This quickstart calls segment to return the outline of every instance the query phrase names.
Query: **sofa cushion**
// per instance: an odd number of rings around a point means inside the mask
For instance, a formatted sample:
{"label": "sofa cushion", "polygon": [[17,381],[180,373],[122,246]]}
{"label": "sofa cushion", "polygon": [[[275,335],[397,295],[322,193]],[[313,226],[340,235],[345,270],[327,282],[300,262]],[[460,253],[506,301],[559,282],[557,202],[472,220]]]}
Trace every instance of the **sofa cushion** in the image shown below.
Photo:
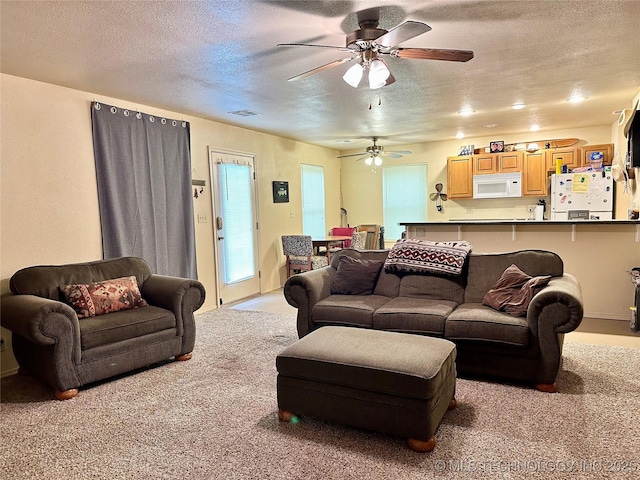
{"label": "sofa cushion", "polygon": [[373,329],[437,335],[444,336],[445,322],[448,315],[459,305],[455,302],[420,298],[398,297],[391,300],[378,309],[373,316]]}
{"label": "sofa cushion", "polygon": [[129,309],[144,307],[148,306],[147,302],[141,296],[135,276],[124,277],[111,279],[99,282],[84,284],[60,285],[60,289],[64,295],[66,303],[73,307],[79,318],[84,318]]}
{"label": "sofa cushion", "polygon": [[543,276],[532,277],[521,270],[517,266],[513,264],[506,269],[498,281],[483,298],[483,304],[491,307],[497,310],[504,311],[513,316],[526,316],[528,305],[535,294],[543,287],[547,285],[551,277],[549,275]]}
{"label": "sofa cushion", "polygon": [[126,340],[169,329],[176,329],[176,320],[174,315],[171,311],[158,307],[150,306],[143,309],[124,310],[104,315],[87,318],[80,322],[81,349],[85,350]]}
{"label": "sofa cushion", "polygon": [[374,295],[359,296],[347,295],[331,295],[313,305],[312,314],[313,324],[332,325],[346,325],[372,327],[373,321],[373,313],[379,308],[390,300],[389,297]]}
{"label": "sofa cushion", "polygon": [[550,275],[555,278],[563,275],[563,261],[558,255],[552,252],[539,250],[526,250],[506,253],[482,253],[469,255],[467,280],[464,303],[482,303],[484,296],[497,282],[507,267],[514,264],[532,276]]}
{"label": "sofa cushion", "polygon": [[467,242],[462,241],[456,242],[436,242],[413,239],[402,239],[397,241],[391,249],[385,262],[384,268],[388,271],[422,273],[429,273],[443,275],[452,275],[456,276],[461,274],[467,256],[471,250],[471,245]]}
{"label": "sofa cushion", "polygon": [[405,297],[415,297],[420,298],[451,301],[458,304],[464,302],[464,288],[461,281],[462,277],[445,277],[433,275],[416,274],[402,275],[398,296]]}
{"label": "sofa cushion", "polygon": [[58,287],[62,285],[95,283],[101,281],[135,274],[139,287],[152,275],[151,268],[147,262],[142,259],[134,257],[122,257],[117,258],[65,265],[47,265],[27,267],[16,272],[10,279],[10,289],[15,294],[29,294],[64,302],[64,296]]}
{"label": "sofa cushion", "polygon": [[459,306],[449,315],[445,323],[445,338],[451,340],[476,340],[482,342],[496,342],[520,346],[527,346],[529,342],[530,331],[526,319],[521,317],[515,317],[479,303],[467,303]]}
{"label": "sofa cushion", "polygon": [[343,256],[340,259],[336,273],[331,283],[330,290],[332,294],[359,295],[367,295],[373,292],[380,271],[384,262],[381,260],[368,260],[360,259],[348,256]]}

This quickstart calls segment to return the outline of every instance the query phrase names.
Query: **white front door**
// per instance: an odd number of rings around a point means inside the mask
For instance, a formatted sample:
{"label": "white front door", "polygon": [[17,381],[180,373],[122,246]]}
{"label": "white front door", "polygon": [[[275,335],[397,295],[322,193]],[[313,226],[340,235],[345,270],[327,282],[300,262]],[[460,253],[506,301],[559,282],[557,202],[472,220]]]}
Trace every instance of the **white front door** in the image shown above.
{"label": "white front door", "polygon": [[260,285],[256,202],[256,187],[253,156],[216,151],[210,149],[210,168],[213,190],[213,209],[215,218],[213,224],[215,239],[216,263],[218,290],[218,305],[226,304],[260,293]]}

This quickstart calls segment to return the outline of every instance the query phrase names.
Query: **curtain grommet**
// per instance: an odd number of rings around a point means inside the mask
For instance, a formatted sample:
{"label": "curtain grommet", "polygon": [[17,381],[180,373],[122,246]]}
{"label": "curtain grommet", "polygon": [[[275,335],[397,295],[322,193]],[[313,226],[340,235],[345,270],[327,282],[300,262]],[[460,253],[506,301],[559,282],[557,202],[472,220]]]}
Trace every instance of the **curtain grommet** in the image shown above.
{"label": "curtain grommet", "polygon": [[177,123],[174,119],[172,122],[172,126],[174,126],[174,128],[177,124]]}
{"label": "curtain grommet", "polygon": [[152,116],[150,116],[149,119],[149,121],[153,123],[154,121],[155,123],[155,118]]}
{"label": "curtain grommet", "polygon": [[128,117],[130,114],[129,110],[124,110],[123,113],[125,117]]}
{"label": "curtain grommet", "polygon": [[117,112],[117,108],[114,106],[112,106],[110,110],[112,114],[116,114]]}
{"label": "curtain grommet", "polygon": [[96,102],[94,103],[94,107],[96,110],[100,110],[102,108],[100,103]]}
{"label": "curtain grommet", "polygon": [[136,113],[136,118],[138,119],[142,119],[142,114],[139,112]]}
{"label": "curtain grommet", "polygon": [[166,123],[166,119],[164,118],[161,119],[161,124],[165,125]]}

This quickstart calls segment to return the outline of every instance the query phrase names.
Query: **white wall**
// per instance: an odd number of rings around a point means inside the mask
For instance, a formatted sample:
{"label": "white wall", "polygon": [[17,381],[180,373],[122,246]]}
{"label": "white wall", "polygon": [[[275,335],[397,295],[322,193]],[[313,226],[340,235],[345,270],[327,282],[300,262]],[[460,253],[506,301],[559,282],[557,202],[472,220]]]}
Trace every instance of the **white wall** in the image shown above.
{"label": "white wall", "polygon": [[[169,118],[184,119],[191,123],[192,169],[208,181],[206,193],[194,202],[194,214],[204,213],[209,220],[213,218],[209,175],[208,148],[255,153],[258,191],[259,237],[262,293],[283,286],[286,274],[279,236],[286,233],[302,233],[299,163],[322,165],[325,173],[327,228],[340,224],[340,165],[336,151],[246,129],[85,92],[3,74],[0,78],[1,132],[1,170],[0,294],[8,293],[10,276],[20,268],[35,265],[83,262],[102,258],[101,235],[91,129],[90,105],[93,100]],[[213,231],[210,221],[204,224],[195,222],[198,275],[207,290],[207,299],[201,310],[216,308],[216,282]],[[271,183],[274,179],[290,181],[290,203],[273,204]],[[2,373],[15,367],[9,344],[2,356]],[[10,333],[3,329],[2,335],[9,343]]]}

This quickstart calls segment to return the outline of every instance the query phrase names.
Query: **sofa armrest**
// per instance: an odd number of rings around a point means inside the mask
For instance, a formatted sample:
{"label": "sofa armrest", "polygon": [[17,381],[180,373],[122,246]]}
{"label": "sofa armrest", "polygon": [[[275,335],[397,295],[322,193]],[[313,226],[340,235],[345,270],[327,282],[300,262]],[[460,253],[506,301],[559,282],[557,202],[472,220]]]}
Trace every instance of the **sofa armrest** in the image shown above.
{"label": "sofa armrest", "polygon": [[550,280],[549,284],[535,295],[530,303],[527,313],[527,320],[534,333],[538,333],[550,328],[554,334],[561,333],[568,333],[576,329],[582,321],[583,315],[583,302],[581,288],[577,280],[573,275],[565,273],[562,277],[555,277]]}
{"label": "sofa armrest", "polygon": [[298,309],[297,320],[297,327],[299,338],[303,337],[314,329],[312,317],[312,310],[314,305],[330,295],[330,287],[337,270],[330,266],[318,269],[309,271],[291,276],[286,282],[284,288],[284,294],[285,298],[290,305]]}

